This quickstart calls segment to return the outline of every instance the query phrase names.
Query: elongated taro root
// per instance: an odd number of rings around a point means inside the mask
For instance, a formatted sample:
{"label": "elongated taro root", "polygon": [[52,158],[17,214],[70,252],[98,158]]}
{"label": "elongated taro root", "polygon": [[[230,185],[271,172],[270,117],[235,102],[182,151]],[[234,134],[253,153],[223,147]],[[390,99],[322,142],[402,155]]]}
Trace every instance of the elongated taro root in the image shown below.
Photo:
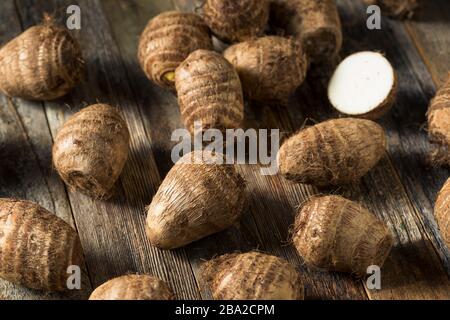
{"label": "elongated taro root", "polygon": [[302,84],[306,76],[307,64],[306,57],[302,50],[301,46],[297,42],[293,40],[275,36],[265,37],[237,44],[230,47],[224,52],[224,57],[235,67],[239,74],[245,94],[252,100],[263,101],[285,102],[294,91],[298,87]]}
{"label": "elongated taro root", "polygon": [[271,17],[270,22],[272,26],[283,29],[285,34],[296,38],[302,43],[310,61],[319,62],[328,60],[339,53],[342,45],[342,29],[340,19],[335,0],[271,0]]}
{"label": "elongated taro root", "polygon": [[262,35],[267,24],[269,16],[269,0],[206,0],[203,10],[203,18],[215,35],[220,39],[227,42],[238,42],[248,40]]}
{"label": "elongated taro root", "polygon": [[123,168],[127,159],[129,150],[129,132],[126,124],[117,109],[105,104],[95,104],[83,109],[67,121],[57,135],[53,147],[53,163],[61,177],[69,187],[97,199],[105,199],[111,196],[111,191]]}
{"label": "elongated taro root", "polygon": [[450,74],[449,72],[447,81],[437,92],[430,104],[427,115],[428,119],[428,132],[430,141],[436,146],[431,155],[433,162],[439,165],[443,165],[450,166]]}
{"label": "elongated taro root", "polygon": [[302,130],[285,141],[280,148],[277,158],[280,173],[288,179],[303,183],[321,186],[332,186],[356,182],[378,163],[385,153],[386,141],[384,130],[377,124],[371,120],[348,118],[341,118],[327,121]]}
{"label": "elongated taro root", "polygon": [[450,188],[450,179],[448,179],[442,188],[437,198],[435,206],[434,213],[442,235],[443,240],[444,240],[450,249]]}
{"label": "elongated taro root", "polygon": [[213,47],[210,31],[200,16],[193,13],[186,13],[174,11],[169,11],[161,14],[150,20],[140,37],[138,52],[138,59],[143,70],[148,78],[161,87],[174,88],[174,75],[175,70],[188,56],[192,52],[198,49],[212,49]]}
{"label": "elongated taro root", "polygon": [[382,12],[392,17],[401,19],[406,18],[412,18],[416,9],[417,9],[419,5],[418,0],[365,0],[367,5],[377,5],[381,7]]}
{"label": "elongated taro root", "polygon": [[367,274],[367,267],[374,265],[381,267],[389,254],[393,244],[393,238],[387,226],[366,209],[356,203],[339,196],[326,196],[311,198],[297,215],[293,231],[293,242],[298,252],[302,256],[306,263],[314,267],[330,271],[338,271],[351,273],[358,277],[362,277]]}
{"label": "elongated taro root", "polygon": [[66,29],[56,26],[51,18],[46,17],[42,24],[30,28],[9,42],[0,49],[0,91],[7,95],[33,100],[53,100],[66,94],[82,79],[84,72],[84,62],[79,44]]}
{"label": "elongated taro root", "polygon": [[118,277],[108,281],[95,289],[88,300],[174,300],[174,296],[172,291],[165,282],[155,277],[148,275],[127,275]]}
{"label": "elongated taro root", "polygon": [[191,133],[194,133],[194,122],[201,121],[204,131],[211,128],[221,130],[238,128],[242,123],[244,116],[244,106],[242,89],[240,80],[238,74],[230,63],[219,54],[208,50],[197,50],[191,54],[176,70],[175,81],[179,104],[184,123]]}
{"label": "elongated taro root", "polygon": [[344,114],[359,117],[371,119],[375,119],[380,117],[390,110],[395,101],[397,92],[397,78],[396,73],[387,59],[381,53],[365,51],[352,54],[341,62],[335,71],[330,81],[328,88],[328,95],[330,102],[336,110]]}
{"label": "elongated taro root", "polygon": [[61,291],[67,289],[68,267],[73,265],[80,266],[82,255],[82,249],[76,232],[64,221],[35,203],[27,201],[8,199],[0,199],[0,277],[14,283],[34,289],[52,291]]}
{"label": "elongated taro root", "polygon": [[214,299],[221,300],[303,300],[304,296],[304,287],[300,277],[295,268],[285,260],[277,257],[257,252],[250,252],[242,254],[226,254],[203,264],[201,268],[201,273],[205,282],[211,289]]}
{"label": "elongated taro root", "polygon": [[147,234],[152,244],[162,249],[174,249],[223,230],[234,224],[241,216],[245,202],[245,182],[236,170],[233,165],[222,165],[215,162],[217,157],[224,159],[223,155],[197,151],[188,154],[181,158],[169,172],[159,188],[148,209],[147,224]]}

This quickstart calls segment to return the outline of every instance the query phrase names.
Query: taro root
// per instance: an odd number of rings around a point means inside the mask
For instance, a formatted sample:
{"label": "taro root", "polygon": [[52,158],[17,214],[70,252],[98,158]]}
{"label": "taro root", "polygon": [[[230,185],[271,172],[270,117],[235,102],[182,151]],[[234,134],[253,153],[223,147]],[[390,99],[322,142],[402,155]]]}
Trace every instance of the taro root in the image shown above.
{"label": "taro root", "polygon": [[155,277],[148,275],[127,275],[118,277],[108,281],[95,289],[88,300],[174,300],[174,296],[172,291],[165,282]]}
{"label": "taro root", "polygon": [[3,46],[0,50],[0,92],[12,97],[18,97],[33,100],[52,100],[65,95],[84,77],[84,63],[80,47],[76,39],[74,39],[66,29],[56,26],[52,18],[46,17],[43,23],[30,28]]}
{"label": "taro root", "polygon": [[248,40],[262,35],[268,21],[269,15],[269,0],[206,0],[203,10],[203,18],[214,34],[220,39],[226,42],[238,42]]}
{"label": "taro root", "polygon": [[66,122],[58,133],[53,146],[53,163],[60,176],[70,188],[97,199],[105,199],[111,196],[113,187],[121,172],[128,157],[130,136],[127,126],[117,109],[105,104],[96,104],[85,108],[74,115]]}
{"label": "taro root", "polygon": [[450,179],[448,179],[440,191],[435,204],[434,213],[443,239],[450,249],[450,204],[449,200],[450,194]]}
{"label": "taro root", "polygon": [[301,183],[312,184],[318,186],[332,186],[356,182],[378,163],[385,153],[386,143],[385,133],[381,126],[370,120],[350,118],[341,118],[327,121],[302,130],[287,139],[282,145],[278,153],[277,158],[280,173],[288,179]]}
{"label": "taro root", "polygon": [[227,254],[204,263],[201,268],[201,273],[205,283],[210,287],[214,299],[219,300],[304,300],[304,287],[301,279],[294,266],[280,258],[258,252],[250,252],[241,254]]}
{"label": "taro root", "polygon": [[284,103],[288,100],[290,95],[302,84],[306,76],[307,64],[306,57],[303,52],[301,46],[295,40],[274,36],[266,36],[258,39],[240,43],[229,47],[224,53],[224,57],[235,67],[239,74],[245,95],[250,99],[263,102],[280,102]]}
{"label": "taro root", "polygon": [[52,291],[62,291],[67,289],[67,280],[70,275],[68,268],[73,265],[80,266],[82,259],[82,250],[77,233],[64,221],[40,206],[32,202],[12,199],[0,199],[0,277],[11,282],[33,289]]}
{"label": "taro root", "polygon": [[325,196],[311,198],[299,212],[296,218],[293,230],[293,242],[298,252],[308,265],[328,271],[348,272],[358,277],[366,276],[368,266],[375,265],[381,267],[389,254],[393,244],[393,238],[387,226],[359,204],[338,196]]}
{"label": "taro root", "polygon": [[172,249],[184,246],[192,242],[226,229],[233,225],[240,217],[243,212],[245,201],[245,182],[233,165],[218,164],[216,159],[221,158],[224,162],[224,155],[203,151],[195,151],[186,155],[179,160],[169,172],[159,188],[148,209],[146,228],[147,234],[152,244],[163,249]]}
{"label": "taro root", "polygon": [[244,118],[244,106],[242,89],[240,80],[236,71],[230,63],[218,53],[206,50],[197,50],[188,56],[188,58],[177,68],[175,77],[176,87],[180,109],[186,128],[192,133],[194,133],[194,126],[196,121],[201,121],[203,130],[212,129],[217,129],[222,130],[239,128]]}
{"label": "taro root", "polygon": [[437,165],[441,165],[450,166],[450,152],[449,148],[450,144],[450,74],[449,72],[447,81],[437,92],[430,104],[427,115],[428,119],[428,132],[430,140],[436,147],[432,152],[431,157],[433,162]]}
{"label": "taro root", "polygon": [[364,0],[367,5],[377,5],[381,7],[382,12],[394,18],[402,19],[406,18],[408,19],[413,17],[415,11],[419,6],[419,0]]}
{"label": "taro root", "polygon": [[175,70],[188,56],[192,52],[198,49],[212,49],[213,47],[210,31],[200,16],[193,13],[186,13],[174,11],[169,11],[161,14],[150,20],[140,37],[138,52],[138,59],[143,70],[148,78],[161,87],[174,88]]}
{"label": "taro root", "polygon": [[335,0],[271,0],[271,25],[282,30],[285,36],[292,36],[302,43],[310,61],[315,62],[321,62],[330,60],[340,51],[342,44],[342,29],[340,19]]}
{"label": "taro root", "polygon": [[397,91],[397,76],[392,66],[386,58],[378,52],[359,52],[351,55],[342,61],[335,71],[330,81],[328,88],[328,97],[333,107],[341,113],[346,115],[370,119],[375,119],[382,116],[391,109],[396,99]]}

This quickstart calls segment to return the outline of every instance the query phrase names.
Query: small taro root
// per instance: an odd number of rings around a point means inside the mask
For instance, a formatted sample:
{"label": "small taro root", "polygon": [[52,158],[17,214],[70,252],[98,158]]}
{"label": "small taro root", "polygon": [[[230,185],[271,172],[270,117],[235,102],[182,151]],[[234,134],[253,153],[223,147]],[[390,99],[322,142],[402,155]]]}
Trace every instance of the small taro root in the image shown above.
{"label": "small taro root", "polygon": [[211,128],[221,130],[238,128],[242,123],[244,116],[244,109],[243,94],[240,80],[236,71],[230,63],[219,54],[212,51],[204,50],[197,50],[191,54],[176,70],[175,80],[178,96],[178,100],[181,112],[186,128],[192,133],[194,133],[194,122],[201,121],[204,131]]}
{"label": "small taro root", "polygon": [[367,5],[377,5],[381,7],[382,12],[392,17],[401,19],[406,18],[412,18],[414,14],[414,11],[418,8],[419,4],[419,0],[365,0]]}
{"label": "small taro root", "polygon": [[207,262],[202,265],[201,270],[202,277],[205,283],[211,290],[214,299],[219,300],[304,300],[304,287],[300,277],[294,266],[282,259],[274,256],[256,252],[250,252],[242,254],[227,254]]}
{"label": "small taro root", "polygon": [[108,281],[95,289],[88,300],[174,300],[174,296],[172,291],[165,282],[155,277],[148,275],[127,275],[118,277]]}
{"label": "small taro root", "polygon": [[328,88],[328,95],[330,102],[334,108],[343,114],[362,118],[375,119],[380,117],[390,110],[395,101],[397,92],[397,78],[396,73],[390,63],[382,54],[375,52],[360,52],[351,55],[342,61],[335,71],[330,81]]}
{"label": "small taro root", "polygon": [[72,265],[80,266],[82,259],[82,249],[76,232],[64,221],[35,203],[27,201],[8,199],[0,199],[0,277],[11,282],[33,289],[51,291],[62,291],[67,289],[68,267]]}
{"label": "small taro root", "polygon": [[111,191],[123,168],[127,159],[129,150],[129,132],[126,124],[117,109],[105,104],[95,104],[83,109],[68,120],[57,134],[53,148],[53,163],[61,177],[69,187],[97,199],[105,199],[111,196]]}
{"label": "small taro root", "polygon": [[214,162],[217,157],[223,157],[222,153],[213,155],[213,153],[196,151],[188,154],[181,158],[169,172],[159,188],[148,209],[146,229],[148,237],[153,245],[165,249],[174,249],[223,230],[233,225],[241,216],[245,202],[245,182],[233,165],[221,165]]}
{"label": "small taro root", "polygon": [[270,101],[277,102],[286,102],[291,94],[302,84],[306,76],[307,64],[306,57],[303,52],[301,46],[295,40],[274,36],[266,36],[258,39],[240,43],[229,47],[224,53],[224,57],[235,67],[239,74],[244,92],[251,100],[266,102]]}
{"label": "small taro root", "polygon": [[441,232],[442,238],[450,249],[450,198],[450,179],[448,179],[439,193],[436,202],[434,212],[435,216]]}
{"label": "small taro root", "polygon": [[302,208],[296,218],[293,230],[293,242],[298,252],[308,265],[324,270],[346,272],[351,273],[358,277],[364,277],[367,273],[367,267],[374,265],[381,267],[389,254],[393,244],[393,238],[387,226],[359,204],[339,196],[326,196],[311,198]]}
{"label": "small taro root", "polygon": [[447,82],[440,88],[431,102],[427,113],[428,121],[428,132],[430,141],[437,146],[431,155],[433,162],[438,165],[443,165],[450,166],[450,74],[449,72]]}
{"label": "small taro root", "polygon": [[140,37],[138,52],[138,59],[143,70],[148,78],[161,87],[174,88],[174,74],[175,70],[187,57],[192,52],[198,49],[212,49],[213,47],[210,31],[200,16],[193,13],[186,13],[174,11],[169,11],[161,14],[150,20]]}
{"label": "small taro root", "polygon": [[318,186],[332,186],[356,182],[378,163],[385,153],[386,141],[384,130],[376,123],[370,120],[350,118],[342,118],[327,121],[302,130],[286,140],[282,145],[278,153],[277,158],[280,173],[288,179],[301,183],[311,184]]}
{"label": "small taro root", "polygon": [[270,24],[274,27],[282,30],[285,35],[292,36],[299,40],[303,45],[304,49],[308,55],[309,60],[313,62],[319,62],[326,61],[337,55],[341,48],[342,44],[342,29],[340,19],[335,0],[271,0],[271,13]]}
{"label": "small taro root", "polygon": [[269,15],[269,0],[207,0],[203,8],[203,18],[214,34],[220,39],[226,42],[239,42],[255,38],[262,35],[268,21]]}
{"label": "small taro root", "polygon": [[67,94],[83,78],[84,70],[84,62],[79,44],[69,33],[66,29],[56,26],[51,18],[46,17],[44,23],[30,28],[9,42],[0,49],[0,91],[7,95],[33,100],[52,100]]}

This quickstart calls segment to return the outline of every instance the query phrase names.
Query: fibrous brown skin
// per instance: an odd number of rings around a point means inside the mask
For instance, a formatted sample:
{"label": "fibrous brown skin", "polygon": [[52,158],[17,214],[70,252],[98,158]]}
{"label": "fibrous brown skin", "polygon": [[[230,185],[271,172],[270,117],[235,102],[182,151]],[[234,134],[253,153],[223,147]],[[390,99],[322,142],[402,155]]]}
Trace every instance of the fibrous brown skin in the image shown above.
{"label": "fibrous brown skin", "polygon": [[227,42],[239,42],[262,36],[269,17],[269,0],[207,0],[203,8],[203,18],[215,35],[220,39]]}
{"label": "fibrous brown skin", "polygon": [[118,277],[108,281],[95,289],[88,300],[174,300],[174,295],[172,291],[165,282],[155,277],[148,275],[127,275]]}
{"label": "fibrous brown skin", "polygon": [[201,121],[204,131],[211,128],[221,130],[238,128],[242,123],[244,116],[244,109],[243,94],[240,80],[236,71],[230,63],[219,54],[212,51],[204,50],[198,50],[190,54],[187,59],[176,69],[175,80],[178,96],[178,100],[181,112],[186,127],[192,134],[194,131],[194,121]]}
{"label": "fibrous brown skin", "polygon": [[393,244],[393,238],[387,226],[366,209],[356,203],[339,196],[325,196],[310,199],[300,211],[296,218],[293,231],[293,242],[298,252],[303,258],[307,264],[320,269],[352,273],[359,278],[367,274],[367,267],[374,265],[381,267],[389,254]]}
{"label": "fibrous brown skin", "polygon": [[280,173],[288,179],[301,183],[311,184],[319,186],[332,186],[356,182],[370,170],[385,154],[386,140],[385,133],[381,126],[370,120],[350,118],[341,118],[327,121],[302,130],[285,141],[280,148],[277,158]]}
{"label": "fibrous brown skin", "polygon": [[193,13],[186,13],[174,11],[169,11],[161,14],[150,20],[140,37],[138,52],[138,58],[141,66],[148,78],[158,85],[162,87],[174,88],[174,74],[175,70],[188,56],[192,52],[198,49],[212,49],[213,47],[210,31],[200,16]]}
{"label": "fibrous brown skin", "polygon": [[293,36],[301,42],[310,60],[314,62],[329,60],[340,51],[342,44],[342,28],[335,0],[271,0],[271,17],[270,22],[274,27],[283,29],[286,35]]}
{"label": "fibrous brown skin", "polygon": [[53,100],[66,94],[83,78],[84,70],[84,62],[79,44],[69,33],[66,29],[56,26],[51,19],[47,18],[43,24],[31,27],[0,49],[0,91],[9,96],[19,97],[32,100]]}
{"label": "fibrous brown skin", "polygon": [[306,57],[302,50],[301,46],[295,40],[274,36],[266,36],[258,39],[240,43],[229,47],[224,53],[224,57],[235,67],[239,74],[241,80],[245,95],[251,99],[257,101],[264,101],[285,102],[298,86],[302,84],[306,76],[307,64]]}
{"label": "fibrous brown skin", "polygon": [[14,283],[34,289],[52,291],[61,291],[67,289],[68,267],[73,265],[80,266],[82,255],[82,249],[76,232],[64,221],[35,203],[27,201],[8,199],[0,199],[0,277]]}
{"label": "fibrous brown skin", "polygon": [[430,141],[437,146],[431,155],[433,162],[439,165],[443,165],[450,166],[450,91],[450,74],[449,72],[447,81],[437,92],[431,102],[427,113],[428,121],[428,132]]}
{"label": "fibrous brown skin", "polygon": [[392,17],[401,19],[406,18],[410,18],[414,15],[414,11],[416,10],[419,5],[418,0],[364,0],[367,5],[377,5],[381,7],[382,12]]}
{"label": "fibrous brown skin", "polygon": [[450,188],[450,179],[448,179],[440,191],[435,204],[434,213],[441,232],[442,238],[450,249]]}
{"label": "fibrous brown skin", "polygon": [[219,300],[304,300],[304,287],[301,279],[294,266],[282,259],[277,257],[257,252],[250,252],[242,254],[226,254],[203,264],[201,268],[201,273],[205,282],[211,289],[214,299]]}
{"label": "fibrous brown skin", "polygon": [[105,104],[95,104],[83,109],[67,121],[57,135],[53,147],[53,163],[58,172],[67,185],[76,190],[95,198],[105,199],[111,196],[111,191],[123,168],[127,159],[129,150],[129,132],[126,124],[117,109]]}
{"label": "fibrous brown skin", "polygon": [[[148,209],[146,228],[147,234],[152,244],[162,249],[174,249],[223,230],[234,224],[241,216],[245,202],[245,182],[233,165],[222,165],[214,163],[210,164],[215,158],[210,152],[206,152],[196,151],[186,155],[179,160],[169,172],[159,188]],[[218,158],[224,155],[217,154]],[[191,163],[185,162],[192,159]]]}

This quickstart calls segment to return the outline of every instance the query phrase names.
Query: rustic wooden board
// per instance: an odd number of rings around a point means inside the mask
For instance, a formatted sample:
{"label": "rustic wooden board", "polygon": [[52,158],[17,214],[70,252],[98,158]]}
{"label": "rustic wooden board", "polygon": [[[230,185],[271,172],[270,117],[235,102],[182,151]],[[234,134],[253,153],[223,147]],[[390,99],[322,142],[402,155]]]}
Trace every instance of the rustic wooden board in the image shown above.
{"label": "rustic wooden board", "polygon": [[[258,166],[242,165],[238,168],[248,183],[249,206],[241,222],[224,232],[211,236],[176,251],[164,251],[151,247],[144,233],[145,210],[161,181],[172,165],[170,153],[174,143],[169,139],[173,130],[182,127],[176,99],[172,93],[155,86],[146,79],[137,62],[136,51],[139,35],[150,18],[163,11],[174,9],[192,11],[199,5],[193,0],[74,1],[70,0],[7,0],[0,4],[0,45],[24,29],[39,22],[44,12],[53,13],[60,22],[65,18],[65,8],[71,4],[78,4],[82,12],[82,30],[73,33],[79,38],[86,58],[88,72],[86,81],[65,98],[53,102],[37,103],[0,96],[0,152],[0,196],[12,196],[37,201],[76,227],[82,242],[88,270],[82,291],[66,295],[46,295],[14,286],[0,280],[0,298],[12,299],[29,298],[84,298],[95,287],[112,277],[127,273],[151,273],[169,282],[180,299],[207,299],[212,296],[201,284],[199,266],[203,260],[222,253],[257,249],[283,257],[296,265],[304,280],[308,299],[450,299],[450,253],[440,237],[432,212],[437,191],[448,176],[448,170],[429,167],[425,161],[430,148],[424,128],[427,105],[430,98],[449,67],[450,37],[448,31],[450,4],[444,0],[428,5],[417,21],[403,22],[384,19],[382,31],[370,31],[365,28],[365,9],[361,2],[352,0],[338,0],[345,35],[342,56],[361,50],[378,50],[384,52],[398,70],[400,82],[399,98],[394,110],[380,121],[388,133],[389,149],[382,161],[357,185],[329,190],[318,190],[310,186],[291,183],[279,176],[260,176]],[[382,270],[382,290],[367,290],[364,282],[343,274],[319,272],[307,267],[289,242],[289,227],[292,223],[298,206],[312,195],[319,193],[338,193],[359,201],[387,223],[395,236],[396,245]],[[118,184],[115,197],[109,201],[93,201],[82,195],[66,190],[51,167],[51,141],[67,117],[87,105],[98,101],[112,104],[120,108],[132,132],[132,153]],[[333,64],[329,66],[312,66],[307,81],[284,109],[262,105],[246,105],[246,127],[263,128],[279,128],[285,136],[307,124],[338,116],[331,109],[326,98],[326,83]]]}

